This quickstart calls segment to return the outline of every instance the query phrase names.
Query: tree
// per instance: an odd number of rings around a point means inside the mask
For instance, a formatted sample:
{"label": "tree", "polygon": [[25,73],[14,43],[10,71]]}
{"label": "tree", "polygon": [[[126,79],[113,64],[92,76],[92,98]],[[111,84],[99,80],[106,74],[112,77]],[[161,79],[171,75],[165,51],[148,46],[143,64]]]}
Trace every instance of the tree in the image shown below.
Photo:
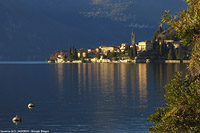
{"label": "tree", "polygon": [[160,46],[160,51],[159,49],[160,55],[161,56],[163,56],[163,48],[164,50],[163,42]]}
{"label": "tree", "polygon": [[164,31],[162,27],[160,25],[158,31],[160,33],[162,33]]}
{"label": "tree", "polygon": [[56,53],[50,55],[50,59],[51,61],[55,61],[57,57]]}
{"label": "tree", "polygon": [[107,58],[111,60],[112,56],[113,58],[113,53],[109,51],[107,53]]}
{"label": "tree", "polygon": [[175,55],[176,59],[179,59],[179,56],[178,58],[180,51],[179,53],[179,49],[177,47],[175,50]]}
{"label": "tree", "polygon": [[159,28],[156,32],[155,31],[152,39],[153,44],[154,43],[156,43],[156,39],[158,39],[158,35],[164,31],[162,27],[160,25]]}
{"label": "tree", "polygon": [[116,58],[117,54],[114,52],[112,52],[108,51],[107,56],[108,59],[112,60],[116,60]]}
{"label": "tree", "polygon": [[155,132],[200,132],[200,73],[200,62],[199,64],[200,56],[200,0],[185,0],[188,5],[187,10],[183,10],[179,13],[174,16],[170,15],[170,11],[165,11],[162,17],[162,21],[161,25],[166,24],[168,25],[176,31],[178,35],[178,37],[184,41],[184,45],[193,46],[193,49],[191,58],[188,69],[190,71],[184,76],[178,72],[174,77],[164,88],[166,92],[165,97],[167,103],[166,103],[165,107],[157,109],[148,119],[148,121],[152,121],[155,125],[150,128],[150,131]]}
{"label": "tree", "polygon": [[134,49],[132,48],[130,48],[129,56],[131,60],[132,59],[136,56],[134,56],[134,51],[133,53]]}
{"label": "tree", "polygon": [[69,55],[72,55],[72,51],[70,46],[69,53]]}
{"label": "tree", "polygon": [[175,59],[175,55],[173,46],[171,46],[168,54],[168,59],[171,60]]}
{"label": "tree", "polygon": [[129,58],[131,54],[131,49],[129,45],[127,49],[128,54]]}
{"label": "tree", "polygon": [[78,53],[76,47],[74,50],[74,59],[77,60],[78,58]]}
{"label": "tree", "polygon": [[165,11],[165,12],[162,17],[162,21],[161,26],[164,24],[170,25],[173,29],[177,31],[178,35],[178,37],[184,41],[184,45],[193,47],[193,52],[191,58],[191,62],[189,65],[189,70],[194,73],[200,73],[200,65],[197,60],[200,55],[200,14],[200,1],[198,0],[188,0],[185,2],[189,5],[188,6],[187,10],[183,10],[179,13],[178,13],[174,16],[170,15],[170,11]]}
{"label": "tree", "polygon": [[69,59],[72,60],[70,59],[74,60],[78,59],[78,54],[77,50],[73,45],[71,48],[70,46],[68,59]]}
{"label": "tree", "polygon": [[159,46],[159,52],[161,57],[166,57],[168,54],[168,49],[165,42],[164,41],[163,39],[162,42]]}
{"label": "tree", "polygon": [[74,55],[76,51],[76,49],[73,45],[71,49],[71,54]]}
{"label": "tree", "polygon": [[74,60],[72,56],[73,55],[70,55],[64,60],[72,62]]}
{"label": "tree", "polygon": [[180,48],[177,48],[176,51],[176,59],[180,60],[184,58],[183,55],[182,53],[181,55],[181,51]]}
{"label": "tree", "polygon": [[136,57],[137,55],[137,49],[135,43],[133,46],[133,56]]}
{"label": "tree", "polygon": [[194,75],[187,75],[185,78],[181,73],[177,73],[171,81],[164,88],[166,92],[165,97],[167,103],[165,108],[160,108],[155,110],[155,113],[148,118],[148,121],[154,121],[155,126],[152,126],[150,129],[151,132],[200,132],[200,102],[199,104],[200,98],[200,75],[192,76]]}
{"label": "tree", "polygon": [[137,52],[136,45],[134,43],[133,47],[130,48],[129,46],[128,51],[128,55],[130,58],[131,59],[132,59],[137,56]]}
{"label": "tree", "polygon": [[69,48],[71,49],[67,50],[69,51],[69,54],[66,60],[71,61],[79,59],[78,58],[78,54],[77,49],[73,46]]}
{"label": "tree", "polygon": [[96,56],[97,59],[100,59],[100,52],[98,52]]}
{"label": "tree", "polygon": [[183,10],[179,13],[178,13],[174,16],[170,15],[170,11],[165,11],[162,17],[162,21],[161,26],[164,24],[170,25],[170,27],[171,27],[177,31],[179,38],[184,40],[184,44],[187,45],[193,45],[195,41],[196,40],[192,37],[196,37],[195,38],[199,35],[199,30],[200,26],[199,24],[200,19],[199,12],[200,8],[200,4],[199,0],[187,0],[186,3],[188,4],[188,8],[187,10]]}

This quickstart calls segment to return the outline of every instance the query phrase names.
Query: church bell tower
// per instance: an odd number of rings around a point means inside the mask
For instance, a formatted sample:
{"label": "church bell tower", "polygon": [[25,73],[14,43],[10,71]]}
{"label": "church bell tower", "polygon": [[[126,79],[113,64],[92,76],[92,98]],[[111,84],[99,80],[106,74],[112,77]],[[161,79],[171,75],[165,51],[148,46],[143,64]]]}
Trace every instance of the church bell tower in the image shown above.
{"label": "church bell tower", "polygon": [[134,45],[135,43],[135,36],[134,29],[132,29],[131,40],[131,45]]}

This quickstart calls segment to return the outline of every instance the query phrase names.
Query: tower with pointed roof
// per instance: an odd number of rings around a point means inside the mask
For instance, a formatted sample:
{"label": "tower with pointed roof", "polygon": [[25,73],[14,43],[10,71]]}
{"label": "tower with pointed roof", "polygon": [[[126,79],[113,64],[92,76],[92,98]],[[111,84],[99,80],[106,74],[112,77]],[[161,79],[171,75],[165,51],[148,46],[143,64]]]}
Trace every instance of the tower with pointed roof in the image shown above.
{"label": "tower with pointed roof", "polygon": [[134,29],[132,29],[131,40],[131,45],[134,45],[135,43],[135,36]]}

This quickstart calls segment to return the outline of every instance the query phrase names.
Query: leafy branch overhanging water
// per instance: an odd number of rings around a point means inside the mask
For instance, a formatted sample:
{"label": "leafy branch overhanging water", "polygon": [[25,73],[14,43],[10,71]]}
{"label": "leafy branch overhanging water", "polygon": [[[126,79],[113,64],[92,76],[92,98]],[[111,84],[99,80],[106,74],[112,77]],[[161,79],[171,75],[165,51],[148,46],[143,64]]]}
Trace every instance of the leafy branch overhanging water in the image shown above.
{"label": "leafy branch overhanging water", "polygon": [[188,5],[187,9],[181,11],[174,16],[170,15],[170,11],[165,11],[162,17],[161,27],[164,24],[166,24],[172,28],[177,31],[179,38],[183,40],[185,45],[189,46],[193,48],[192,54],[188,68],[188,73],[184,77],[181,72],[177,73],[174,77],[164,88],[166,92],[165,97],[167,103],[164,108],[160,108],[155,110],[154,114],[149,116],[148,121],[152,122],[156,125],[150,127],[149,131],[152,132],[200,132],[200,73],[200,0],[184,0]]}

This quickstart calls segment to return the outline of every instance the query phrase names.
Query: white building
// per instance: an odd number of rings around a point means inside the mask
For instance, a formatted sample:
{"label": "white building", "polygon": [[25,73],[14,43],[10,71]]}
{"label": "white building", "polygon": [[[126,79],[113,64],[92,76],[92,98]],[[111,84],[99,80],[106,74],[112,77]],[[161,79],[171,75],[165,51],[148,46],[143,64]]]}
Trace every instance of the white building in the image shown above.
{"label": "white building", "polygon": [[123,52],[127,49],[129,45],[126,43],[122,43],[120,48],[121,52]]}
{"label": "white building", "polygon": [[151,41],[147,40],[143,42],[139,42],[138,45],[138,51],[146,51],[153,50],[153,43],[152,45]]}
{"label": "white building", "polygon": [[112,46],[100,46],[99,49],[101,49],[101,52],[106,55],[107,55],[108,52],[114,52],[114,47]]}

